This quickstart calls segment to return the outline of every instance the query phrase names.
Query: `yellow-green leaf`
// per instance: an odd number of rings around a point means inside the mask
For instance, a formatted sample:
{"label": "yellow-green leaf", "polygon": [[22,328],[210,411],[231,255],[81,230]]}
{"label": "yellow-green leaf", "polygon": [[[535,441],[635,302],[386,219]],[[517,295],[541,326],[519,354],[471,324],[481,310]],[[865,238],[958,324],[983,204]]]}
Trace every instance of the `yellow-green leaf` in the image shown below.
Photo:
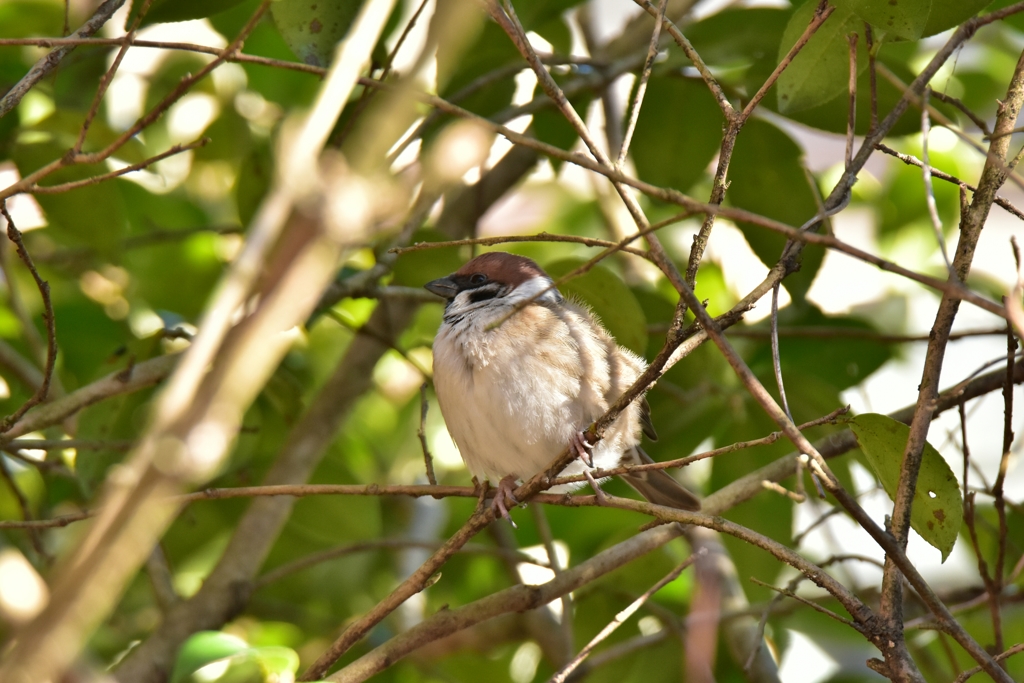
{"label": "yellow-green leaf", "polygon": [[[932,445],[926,442],[911,513],[911,527],[929,543],[940,551],[944,562],[955,544],[962,521],[962,501],[957,481],[949,465]],[[909,427],[887,416],[878,414],[863,414],[852,419],[850,425],[868,462],[890,497],[894,499],[904,452],[909,436]]]}

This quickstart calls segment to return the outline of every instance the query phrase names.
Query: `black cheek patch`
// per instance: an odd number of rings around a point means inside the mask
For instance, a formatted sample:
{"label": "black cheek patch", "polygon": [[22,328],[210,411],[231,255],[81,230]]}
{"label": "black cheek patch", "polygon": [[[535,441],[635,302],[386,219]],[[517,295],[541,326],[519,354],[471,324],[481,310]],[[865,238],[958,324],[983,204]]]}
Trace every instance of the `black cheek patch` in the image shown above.
{"label": "black cheek patch", "polygon": [[496,290],[488,288],[489,289],[479,289],[470,291],[469,298],[471,303],[477,303],[495,298],[499,294]]}

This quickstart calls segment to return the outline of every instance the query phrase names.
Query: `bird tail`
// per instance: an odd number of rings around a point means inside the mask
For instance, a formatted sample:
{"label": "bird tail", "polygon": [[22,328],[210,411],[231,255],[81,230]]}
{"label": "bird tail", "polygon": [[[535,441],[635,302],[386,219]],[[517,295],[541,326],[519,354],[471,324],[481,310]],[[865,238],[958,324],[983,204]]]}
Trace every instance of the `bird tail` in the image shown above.
{"label": "bird tail", "polygon": [[[663,470],[652,469],[633,473],[620,475],[622,479],[651,503],[691,511],[699,511],[701,507],[701,502],[696,496],[687,490]],[[635,447],[642,464],[649,464],[654,462],[652,458],[639,447]]]}

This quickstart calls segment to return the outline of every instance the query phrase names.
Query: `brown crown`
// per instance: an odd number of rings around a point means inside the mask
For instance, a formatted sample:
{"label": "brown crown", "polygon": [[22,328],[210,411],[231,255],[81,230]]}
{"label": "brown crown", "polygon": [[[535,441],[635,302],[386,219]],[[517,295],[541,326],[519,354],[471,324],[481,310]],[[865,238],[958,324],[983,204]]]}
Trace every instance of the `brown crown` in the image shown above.
{"label": "brown crown", "polygon": [[457,271],[455,275],[469,276],[479,273],[485,275],[489,280],[510,285],[514,287],[534,277],[547,277],[546,273],[532,260],[525,257],[503,252],[490,252],[481,255],[468,262]]}

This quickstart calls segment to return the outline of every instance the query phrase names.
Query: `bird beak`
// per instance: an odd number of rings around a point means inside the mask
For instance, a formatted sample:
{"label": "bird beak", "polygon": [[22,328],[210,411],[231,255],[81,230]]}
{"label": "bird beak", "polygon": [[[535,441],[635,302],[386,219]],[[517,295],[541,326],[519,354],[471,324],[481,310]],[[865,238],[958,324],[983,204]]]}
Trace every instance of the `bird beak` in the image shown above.
{"label": "bird beak", "polygon": [[448,277],[432,280],[431,282],[425,283],[424,288],[433,293],[447,300],[453,299],[458,293],[458,286]]}

